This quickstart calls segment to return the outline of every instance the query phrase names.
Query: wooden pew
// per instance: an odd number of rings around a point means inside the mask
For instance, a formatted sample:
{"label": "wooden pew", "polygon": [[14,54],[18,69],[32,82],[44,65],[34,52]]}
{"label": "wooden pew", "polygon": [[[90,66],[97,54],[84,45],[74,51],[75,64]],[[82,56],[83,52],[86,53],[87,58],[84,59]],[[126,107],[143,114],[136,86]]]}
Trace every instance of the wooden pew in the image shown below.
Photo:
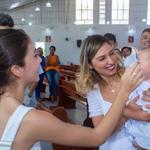
{"label": "wooden pew", "polygon": [[84,105],[86,105],[86,98],[82,96],[77,92],[75,88],[74,81],[76,77],[76,74],[79,70],[79,65],[62,65],[60,70],[61,75],[60,86],[60,97],[59,106],[62,106],[66,108],[75,108],[75,107],[76,102],[78,102]]}
{"label": "wooden pew", "polygon": [[74,83],[69,81],[61,80],[60,83],[60,97],[59,106],[62,106],[66,108],[75,108],[76,101],[77,102],[78,102],[86,106],[86,98],[82,96],[76,91]]}

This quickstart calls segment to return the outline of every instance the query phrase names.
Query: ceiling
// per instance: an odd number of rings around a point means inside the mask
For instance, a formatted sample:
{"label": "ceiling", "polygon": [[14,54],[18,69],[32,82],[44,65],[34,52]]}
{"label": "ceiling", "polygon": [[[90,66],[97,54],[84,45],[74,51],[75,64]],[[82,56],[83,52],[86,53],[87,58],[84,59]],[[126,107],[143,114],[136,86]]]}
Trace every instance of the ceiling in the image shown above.
{"label": "ceiling", "polygon": [[[29,4],[33,3],[37,1],[41,1],[39,0],[0,0],[0,12],[7,12],[13,9],[15,9],[19,7],[22,7]],[[14,8],[10,9],[10,6],[15,3],[18,3],[18,6]]]}

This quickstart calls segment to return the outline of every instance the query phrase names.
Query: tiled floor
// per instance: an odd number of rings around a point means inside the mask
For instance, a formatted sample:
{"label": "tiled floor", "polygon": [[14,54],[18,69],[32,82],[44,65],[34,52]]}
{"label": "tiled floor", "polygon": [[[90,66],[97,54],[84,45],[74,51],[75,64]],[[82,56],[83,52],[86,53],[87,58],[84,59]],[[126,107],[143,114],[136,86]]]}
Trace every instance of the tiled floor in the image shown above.
{"label": "tiled floor", "polygon": [[[86,111],[86,107],[84,106],[80,103],[76,103],[76,109],[66,109],[68,116],[71,120],[77,124],[82,124],[84,120],[85,119],[87,114]],[[42,150],[53,150],[52,146],[51,145],[51,144],[45,142],[41,142]],[[53,103],[47,101],[43,102],[45,103],[45,105],[49,107],[50,106],[57,106],[57,101],[56,101]]]}

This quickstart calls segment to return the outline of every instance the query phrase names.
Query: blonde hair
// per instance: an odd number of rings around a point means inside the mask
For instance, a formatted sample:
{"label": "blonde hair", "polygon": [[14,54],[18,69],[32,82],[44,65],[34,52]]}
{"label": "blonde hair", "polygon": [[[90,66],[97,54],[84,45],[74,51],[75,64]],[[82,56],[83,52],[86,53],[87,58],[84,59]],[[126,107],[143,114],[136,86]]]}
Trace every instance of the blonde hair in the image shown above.
{"label": "blonde hair", "polygon": [[[85,95],[93,88],[96,83],[100,83],[103,87],[104,86],[106,85],[106,81],[94,70],[96,69],[91,69],[90,66],[91,62],[93,58],[101,47],[102,47],[104,43],[107,43],[111,45],[107,39],[104,36],[100,35],[91,35],[93,36],[88,36],[83,42],[81,46],[80,59],[80,71],[77,75],[76,82],[75,81],[76,90],[81,94]],[[120,72],[118,75],[119,78],[120,74]]]}

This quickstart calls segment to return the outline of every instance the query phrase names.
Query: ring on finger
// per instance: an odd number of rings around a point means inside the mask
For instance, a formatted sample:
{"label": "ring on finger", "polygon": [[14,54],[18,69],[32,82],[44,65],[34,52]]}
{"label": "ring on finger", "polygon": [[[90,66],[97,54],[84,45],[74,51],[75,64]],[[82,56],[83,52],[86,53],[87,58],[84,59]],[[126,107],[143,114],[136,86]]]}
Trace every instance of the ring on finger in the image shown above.
{"label": "ring on finger", "polygon": [[133,76],[137,75],[135,74],[137,73],[133,72]]}

